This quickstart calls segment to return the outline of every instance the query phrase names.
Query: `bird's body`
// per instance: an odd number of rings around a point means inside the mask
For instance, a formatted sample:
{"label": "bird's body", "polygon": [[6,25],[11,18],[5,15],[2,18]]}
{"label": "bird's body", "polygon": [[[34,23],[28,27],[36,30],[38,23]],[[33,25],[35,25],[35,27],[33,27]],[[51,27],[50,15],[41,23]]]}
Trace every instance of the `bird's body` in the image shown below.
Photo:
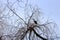
{"label": "bird's body", "polygon": [[37,24],[37,21],[33,19],[34,23]]}

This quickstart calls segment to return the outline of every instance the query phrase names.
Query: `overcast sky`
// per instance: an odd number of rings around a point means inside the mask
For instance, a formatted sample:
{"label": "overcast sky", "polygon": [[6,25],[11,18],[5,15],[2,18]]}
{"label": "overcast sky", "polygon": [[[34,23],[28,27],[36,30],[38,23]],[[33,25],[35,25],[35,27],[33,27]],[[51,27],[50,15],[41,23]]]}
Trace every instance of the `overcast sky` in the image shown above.
{"label": "overcast sky", "polygon": [[[58,32],[60,31],[60,0],[40,0],[39,4],[41,5],[39,5],[41,9],[42,8],[44,12],[48,17],[53,19],[57,24],[59,28],[59,31],[57,28]],[[59,33],[59,34],[60,34],[60,33]]]}
{"label": "overcast sky", "polygon": [[59,33],[60,34],[59,30],[60,32],[60,0],[39,0],[35,1],[35,0],[31,3],[33,3],[33,2],[39,6],[46,17],[51,19],[56,22],[57,26],[58,24],[58,29],[57,29]]}

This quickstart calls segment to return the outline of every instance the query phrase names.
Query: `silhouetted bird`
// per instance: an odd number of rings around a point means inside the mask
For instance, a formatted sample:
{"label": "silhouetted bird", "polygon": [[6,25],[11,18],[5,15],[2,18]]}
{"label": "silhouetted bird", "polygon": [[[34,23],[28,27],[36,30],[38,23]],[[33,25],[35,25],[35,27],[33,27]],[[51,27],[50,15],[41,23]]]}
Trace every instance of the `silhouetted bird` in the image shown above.
{"label": "silhouetted bird", "polygon": [[33,20],[36,25],[37,23],[37,22],[34,18]]}
{"label": "silhouetted bird", "polygon": [[1,35],[0,40],[2,40],[2,36]]}

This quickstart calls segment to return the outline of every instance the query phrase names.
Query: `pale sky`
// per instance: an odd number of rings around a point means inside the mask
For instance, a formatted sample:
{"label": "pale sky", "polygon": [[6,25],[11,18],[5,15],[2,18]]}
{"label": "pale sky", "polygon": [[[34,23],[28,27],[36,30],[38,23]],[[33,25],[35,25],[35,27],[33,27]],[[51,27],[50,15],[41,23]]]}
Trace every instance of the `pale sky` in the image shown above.
{"label": "pale sky", "polygon": [[56,27],[57,31],[56,29],[58,36],[60,36],[60,31],[59,33],[60,29],[60,0],[29,0],[30,2],[30,4],[34,5],[38,5],[39,8],[41,8],[41,12],[42,11],[45,18],[48,19],[52,19],[57,25],[57,29]]}
{"label": "pale sky", "polygon": [[57,28],[59,36],[60,34],[59,30],[60,32],[60,0],[39,0],[35,1],[35,0],[31,3],[35,2],[34,3],[36,4],[40,7],[42,12],[44,13],[45,17],[46,17],[53,20],[54,21],[55,21],[58,27],[58,30]]}
{"label": "pale sky", "polygon": [[47,17],[51,18],[51,20],[52,18],[54,22],[55,21],[58,27],[58,29],[57,29],[59,33],[59,36],[60,34],[59,30],[60,32],[60,0],[39,0],[39,2],[38,3],[40,4],[38,4],[40,7]]}

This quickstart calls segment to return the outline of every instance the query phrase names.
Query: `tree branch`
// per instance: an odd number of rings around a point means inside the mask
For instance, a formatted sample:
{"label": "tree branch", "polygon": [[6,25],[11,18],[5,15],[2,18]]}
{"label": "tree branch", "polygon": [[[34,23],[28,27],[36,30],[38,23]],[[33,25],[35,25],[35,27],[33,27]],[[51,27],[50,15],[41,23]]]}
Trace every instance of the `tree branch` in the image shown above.
{"label": "tree branch", "polygon": [[30,30],[27,30],[22,36],[21,40],[23,40],[25,36],[28,32]]}
{"label": "tree branch", "polygon": [[10,8],[8,7],[10,6],[7,6],[14,14],[22,20],[23,20],[26,25],[27,25],[27,23],[15,12]]}
{"label": "tree branch", "polygon": [[47,39],[41,36],[33,29],[33,31],[36,35],[38,37],[42,39],[43,40],[47,40]]}
{"label": "tree branch", "polygon": [[30,21],[34,14],[33,12],[32,14],[28,20],[28,25]]}

